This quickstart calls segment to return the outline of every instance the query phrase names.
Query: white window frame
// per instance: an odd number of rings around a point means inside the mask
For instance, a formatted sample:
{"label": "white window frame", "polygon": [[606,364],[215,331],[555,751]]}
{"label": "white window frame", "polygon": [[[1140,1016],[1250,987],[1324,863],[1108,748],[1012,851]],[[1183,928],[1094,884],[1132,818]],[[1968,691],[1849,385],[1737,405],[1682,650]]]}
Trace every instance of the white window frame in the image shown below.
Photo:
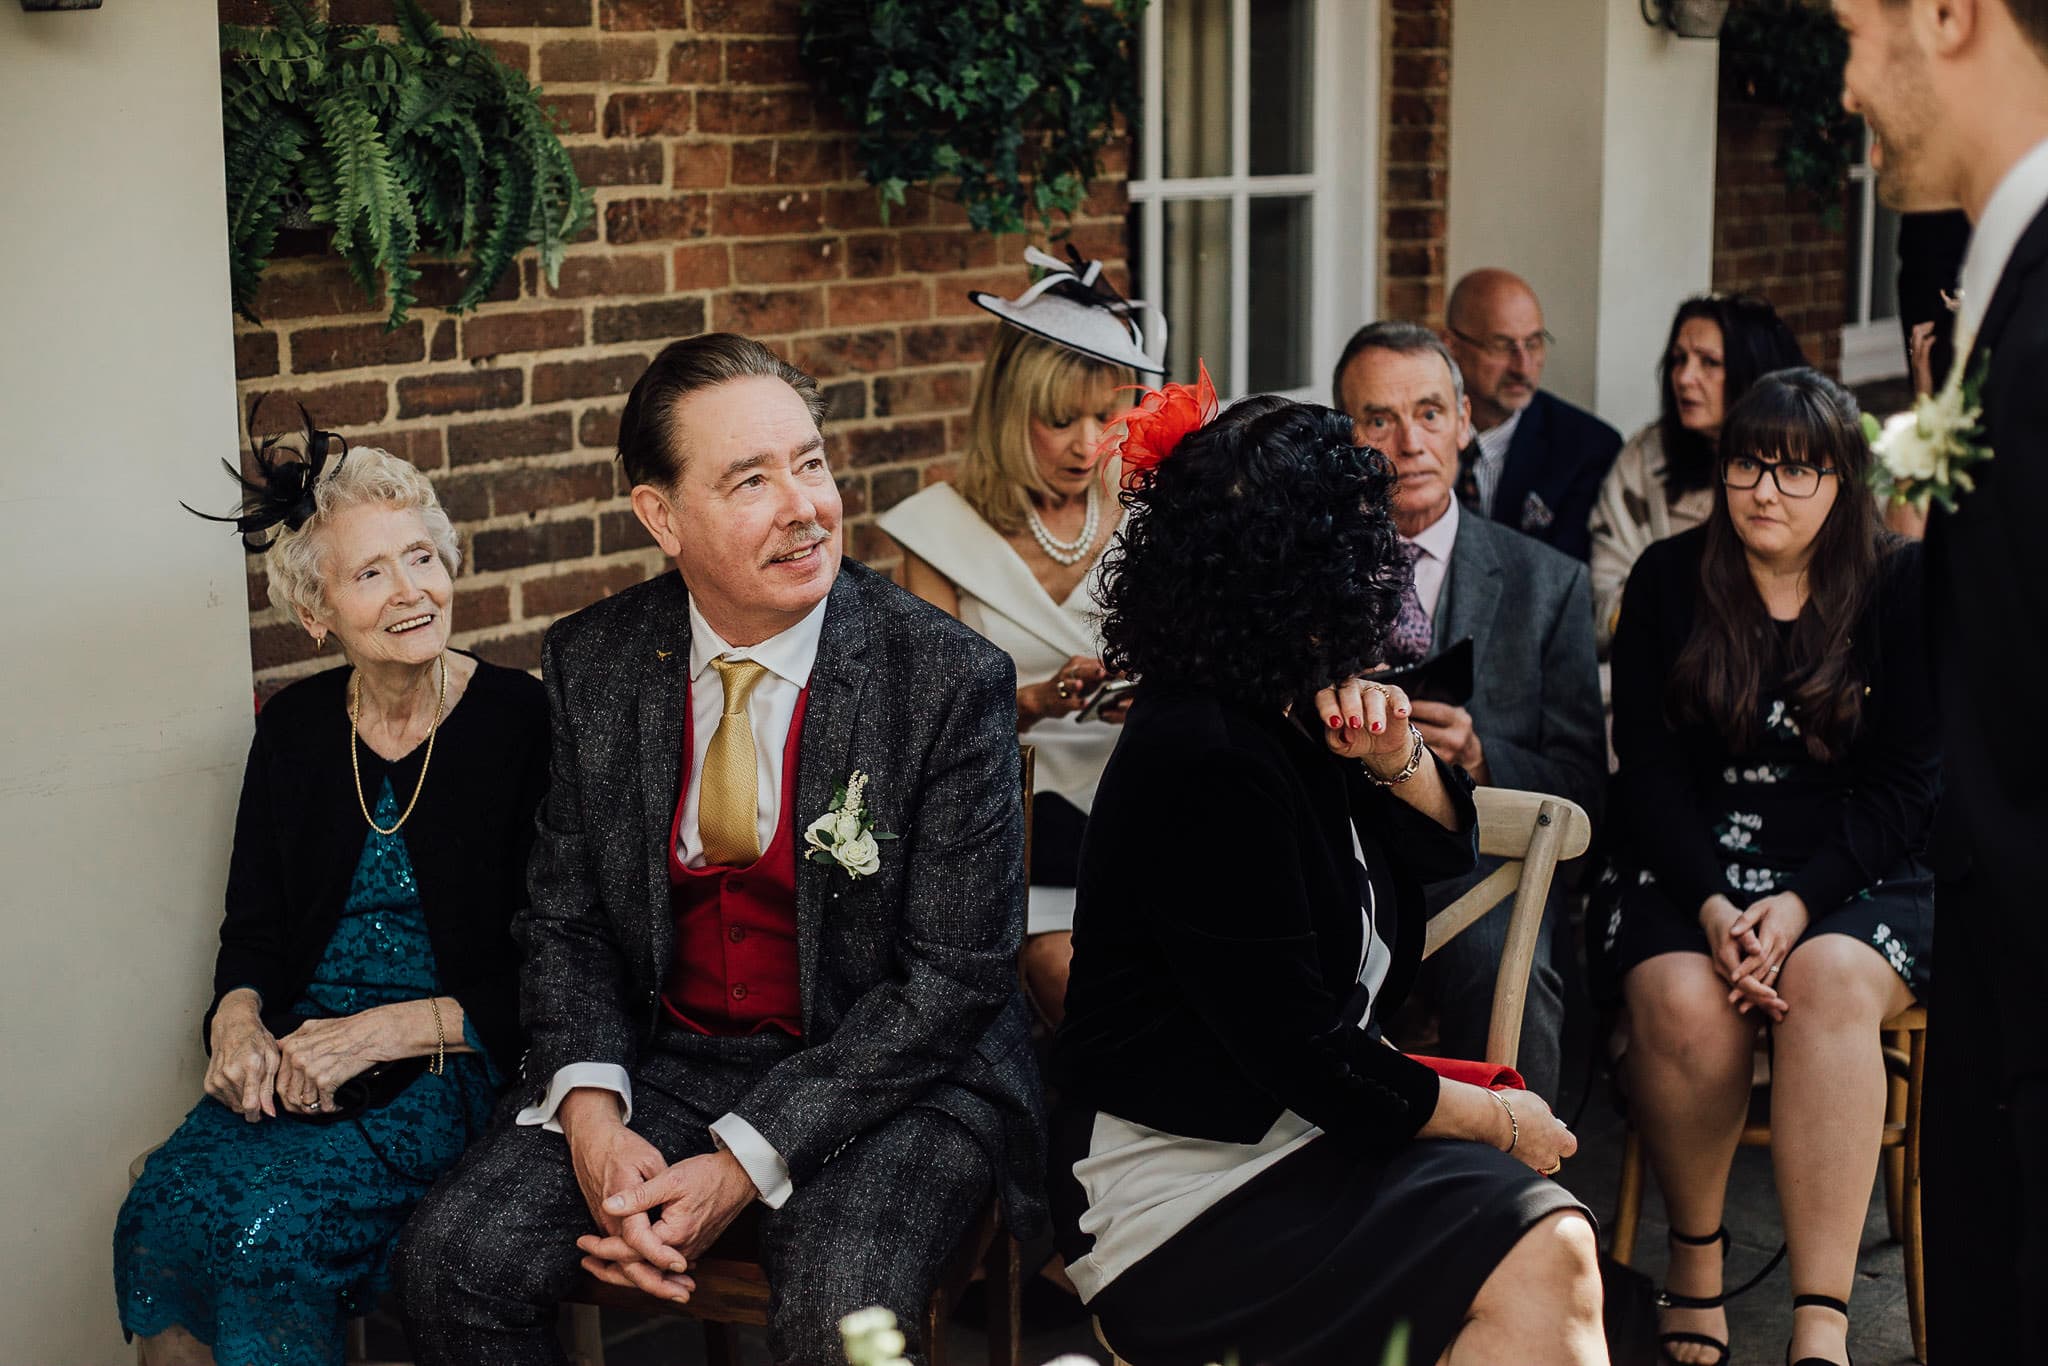
{"label": "white window frame", "polygon": [[[1870,138],[1866,127],[1863,135],[1859,160],[1849,173],[1851,193],[1859,197],[1861,210],[1857,216],[1860,239],[1855,259],[1862,264],[1857,278],[1848,281],[1848,318],[1841,331],[1840,377],[1845,384],[1854,385],[1906,377],[1908,372],[1898,318],[1870,319],[1874,272],[1881,264],[1872,260],[1878,207],[1875,172],[1869,161]],[[1883,266],[1896,270],[1896,261]]]}
{"label": "white window frame", "polygon": [[[1229,399],[1243,396],[1249,362],[1249,203],[1254,197],[1311,195],[1309,286],[1309,374],[1303,387],[1282,391],[1288,397],[1328,403],[1327,378],[1351,333],[1377,315],[1377,262],[1379,238],[1380,104],[1383,92],[1381,0],[1316,0],[1312,11],[1315,85],[1310,171],[1301,175],[1249,176],[1250,0],[1231,0],[1231,175],[1165,180],[1162,124],[1164,7],[1173,0],[1154,0],[1144,10],[1143,121],[1135,178],[1127,186],[1133,209],[1193,198],[1229,200],[1231,269]],[[1157,206],[1141,210],[1143,278],[1132,282],[1139,297],[1164,304],[1164,212]]]}

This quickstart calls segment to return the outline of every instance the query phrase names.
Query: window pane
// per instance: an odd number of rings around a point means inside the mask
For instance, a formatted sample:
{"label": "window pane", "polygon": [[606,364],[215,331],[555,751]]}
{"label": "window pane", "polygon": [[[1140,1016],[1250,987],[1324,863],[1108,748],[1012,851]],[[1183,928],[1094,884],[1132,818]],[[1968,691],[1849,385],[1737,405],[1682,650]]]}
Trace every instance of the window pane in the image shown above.
{"label": "window pane", "polygon": [[1897,212],[1880,204],[1876,207],[1873,218],[1872,270],[1870,321],[1895,319],[1900,315],[1897,291],[1899,216]]}
{"label": "window pane", "polygon": [[1312,169],[1313,32],[1311,0],[1251,0],[1249,70],[1249,173],[1254,176],[1309,173]]}
{"label": "window pane", "polygon": [[1163,176],[1172,179],[1230,175],[1231,43],[1230,0],[1166,0],[1162,14],[1162,98]]}
{"label": "window pane", "polygon": [[1162,206],[1165,215],[1163,248],[1165,288],[1164,310],[1171,324],[1167,359],[1168,377],[1190,383],[1196,378],[1198,358],[1205,363],[1220,394],[1236,393],[1230,370],[1230,202],[1226,199],[1170,201]]}
{"label": "window pane", "polygon": [[1248,308],[1249,312],[1247,392],[1284,391],[1310,386],[1308,333],[1310,280],[1311,198],[1306,196],[1252,198],[1249,203]]}

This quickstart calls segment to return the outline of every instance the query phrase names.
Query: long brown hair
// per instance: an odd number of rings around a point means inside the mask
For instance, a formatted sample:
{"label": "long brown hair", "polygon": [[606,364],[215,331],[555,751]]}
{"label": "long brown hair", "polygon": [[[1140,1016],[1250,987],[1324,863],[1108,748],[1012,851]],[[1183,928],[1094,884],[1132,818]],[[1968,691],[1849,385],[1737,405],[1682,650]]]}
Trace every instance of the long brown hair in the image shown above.
{"label": "long brown hair", "polygon": [[1694,622],[1672,671],[1667,702],[1678,720],[1711,725],[1737,753],[1758,741],[1760,688],[1765,677],[1781,678],[1810,756],[1823,763],[1844,755],[1860,728],[1864,681],[1850,638],[1875,589],[1882,557],[1891,544],[1865,482],[1871,458],[1854,398],[1843,387],[1808,367],[1765,374],[1733,405],[1724,422],[1720,443],[1721,462],[1737,456],[1800,461],[1832,470],[1839,484],[1835,502],[1812,544],[1806,574],[1808,597],[1783,645],[1748,567],[1745,548],[1729,513],[1725,488],[1716,483],[1715,507],[1707,523]]}

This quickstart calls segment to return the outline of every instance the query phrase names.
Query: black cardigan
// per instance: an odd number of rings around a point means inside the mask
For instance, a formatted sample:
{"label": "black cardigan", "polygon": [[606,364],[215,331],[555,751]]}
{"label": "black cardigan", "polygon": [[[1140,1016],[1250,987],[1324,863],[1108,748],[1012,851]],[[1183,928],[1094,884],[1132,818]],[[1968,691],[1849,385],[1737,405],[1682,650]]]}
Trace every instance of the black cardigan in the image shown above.
{"label": "black cardigan", "polygon": [[[513,917],[526,903],[526,870],[536,811],[547,783],[548,717],[542,685],[524,673],[480,662],[467,690],[438,731],[431,765],[417,807],[402,827],[443,989],[456,998],[503,1076],[513,1077],[522,1046],[517,1011],[518,950],[509,931]],[[240,798],[211,1004],[201,1029],[204,1042],[222,995],[244,985],[259,991],[267,1019],[287,1011],[300,999],[336,928],[367,834],[351,773],[346,689],[351,670],[342,666],[297,682],[276,694],[259,713]],[[372,800],[387,775],[402,804],[410,797],[426,749],[423,744],[394,764],[359,744],[364,794]]]}
{"label": "black cardigan", "polygon": [[[1650,546],[1629,576],[1612,649],[1613,742],[1620,764],[1609,809],[1616,814],[1624,859],[1652,873],[1679,909],[1691,914],[1724,885],[1722,865],[1703,798],[1722,787],[1719,774],[1734,757],[1720,735],[1707,724],[1673,725],[1667,713],[1667,682],[1693,626],[1706,530],[1699,527]],[[1798,893],[1815,918],[1890,875],[1925,846],[1939,789],[1938,726],[1931,704],[1923,606],[1920,546],[1909,542],[1890,552],[1850,644],[1867,685],[1859,734],[1838,764],[1845,790],[1840,826],[1781,889]]]}
{"label": "black cardigan", "polygon": [[1288,720],[1199,695],[1141,690],[1095,796],[1083,845],[1066,1013],[1054,1045],[1053,1070],[1063,1100],[1183,1136],[1250,1144],[1287,1109],[1364,1150],[1385,1152],[1407,1142],[1435,1111],[1437,1075],[1339,1018],[1357,980],[1364,930],[1349,822],[1355,815],[1368,865],[1390,874],[1397,900],[1392,965],[1373,1008],[1384,1015],[1402,1000],[1414,981],[1427,928],[1421,884],[1466,872],[1474,864],[1476,819],[1465,774],[1438,764],[1465,833],[1451,832],[1368,781],[1359,765],[1339,759]]}

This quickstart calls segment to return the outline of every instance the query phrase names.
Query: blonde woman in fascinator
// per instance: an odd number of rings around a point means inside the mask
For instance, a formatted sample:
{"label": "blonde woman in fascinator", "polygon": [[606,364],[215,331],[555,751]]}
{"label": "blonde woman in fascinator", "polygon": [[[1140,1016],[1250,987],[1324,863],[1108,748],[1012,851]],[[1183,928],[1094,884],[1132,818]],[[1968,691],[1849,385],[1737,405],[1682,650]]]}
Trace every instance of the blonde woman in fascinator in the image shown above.
{"label": "blonde woman in fascinator", "polygon": [[1044,275],[1015,300],[975,291],[969,298],[1000,319],[976,385],[967,446],[952,482],[933,485],[883,513],[877,522],[902,548],[901,585],[961,620],[1010,654],[1016,666],[1019,737],[1036,748],[1032,868],[1023,972],[1032,1000],[1048,1024],[1062,1015],[1071,946],[1075,867],[1083,824],[1130,698],[1096,694],[1112,677],[1101,661],[1096,569],[1123,520],[1109,476],[1096,455],[1111,416],[1125,407],[1140,373],[1159,374],[1136,319],[1148,305],[1123,299],[1104,279],[1101,265],[1071,252],[1064,262],[1031,248],[1025,255]]}
{"label": "blonde woman in fascinator", "polygon": [[148,1161],[118,1215],[114,1243],[118,1311],[145,1364],[343,1362],[343,1319],[374,1303],[389,1284],[389,1254],[412,1206],[482,1127],[521,1050],[516,997],[519,956],[509,925],[524,901],[524,870],[547,768],[547,707],[536,680],[449,648],[457,537],[424,474],[381,449],[352,449],[306,420],[302,459],[269,440],[258,445],[240,513],[226,519],[264,559],[271,596],[339,664],[284,687],[262,707],[244,775],[210,1003],[201,1034],[209,1055],[202,1098]]}

